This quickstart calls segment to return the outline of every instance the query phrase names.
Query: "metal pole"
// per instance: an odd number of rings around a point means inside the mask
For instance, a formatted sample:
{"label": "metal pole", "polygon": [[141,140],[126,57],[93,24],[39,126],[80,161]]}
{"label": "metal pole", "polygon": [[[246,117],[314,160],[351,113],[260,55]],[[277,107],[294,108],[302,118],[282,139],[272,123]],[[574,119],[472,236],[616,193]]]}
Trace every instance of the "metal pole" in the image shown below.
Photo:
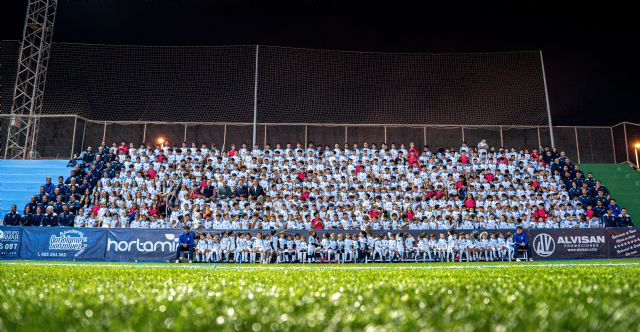
{"label": "metal pole", "polygon": [[501,125],[499,129],[500,135],[500,141],[501,147],[504,147],[503,133],[503,129]]}
{"label": "metal pole", "polygon": [[305,144],[304,145],[304,149],[306,149],[308,144],[308,127],[309,126],[305,125],[304,130],[304,140]]}
{"label": "metal pole", "polygon": [[87,122],[85,119],[83,130],[81,145],[81,151],[84,150],[84,144],[86,133],[86,126]]}
{"label": "metal pole", "polygon": [[186,142],[187,140],[187,126],[185,123],[184,128],[184,132],[183,141]]}
{"label": "metal pole", "polygon": [[614,163],[617,164],[616,152],[614,139],[613,128],[614,127],[610,127],[610,130],[612,142],[612,148],[614,160]]}
{"label": "metal pole", "polygon": [[623,122],[623,127],[625,142],[626,160],[628,162],[630,162],[629,153],[629,148],[627,134],[626,125],[626,121],[624,124]]}
{"label": "metal pole", "polygon": [[427,144],[427,131],[426,127],[427,126],[423,127],[423,136],[424,146],[428,145]]}
{"label": "metal pole", "polygon": [[227,127],[226,123],[224,126],[223,135],[223,142],[221,150],[221,153],[225,151],[224,150],[226,142]]}
{"label": "metal pole", "polygon": [[264,148],[267,144],[267,126],[265,123],[264,128],[264,135],[263,148],[264,150]]}
{"label": "metal pole", "polygon": [[543,78],[545,93],[546,104],[548,119],[549,128],[550,132],[551,147],[555,147],[554,135],[553,131],[552,122],[548,92],[545,67],[542,52],[541,50],[539,51],[542,70]]}
{"label": "metal pole", "polygon": [[344,135],[345,143],[348,143],[348,131],[347,126],[345,126]]}
{"label": "metal pole", "polygon": [[143,134],[142,143],[146,143],[146,134],[147,128],[147,124],[145,121],[143,128]]}
{"label": "metal pole", "polygon": [[577,128],[578,127],[574,127],[575,136],[576,142],[577,155],[578,163],[579,164],[581,163],[579,147],[578,137]]}
{"label": "metal pole", "polygon": [[640,165],[638,155],[638,149],[634,147],[635,151],[636,167],[636,168],[640,169]]}
{"label": "metal pole", "polygon": [[104,122],[103,134],[102,138],[101,143],[106,141],[106,136],[107,126],[107,122]]}
{"label": "metal pole", "polygon": [[464,128],[465,127],[461,126],[462,138],[463,143],[465,140],[465,135]]}
{"label": "metal pole", "polygon": [[257,104],[258,82],[258,63],[259,47],[260,46],[256,45],[255,62],[254,86],[254,90],[253,113],[253,129],[252,146],[256,144],[257,118]]}
{"label": "metal pole", "polygon": [[387,128],[385,125],[384,130],[384,144],[388,143],[387,142]]}
{"label": "metal pole", "polygon": [[72,140],[71,148],[70,159],[73,159],[73,155],[74,151],[75,142],[77,126],[77,115],[74,120],[74,126]]}
{"label": "metal pole", "polygon": [[540,132],[540,128],[538,126],[537,130],[538,146],[541,151],[542,151],[541,138]]}

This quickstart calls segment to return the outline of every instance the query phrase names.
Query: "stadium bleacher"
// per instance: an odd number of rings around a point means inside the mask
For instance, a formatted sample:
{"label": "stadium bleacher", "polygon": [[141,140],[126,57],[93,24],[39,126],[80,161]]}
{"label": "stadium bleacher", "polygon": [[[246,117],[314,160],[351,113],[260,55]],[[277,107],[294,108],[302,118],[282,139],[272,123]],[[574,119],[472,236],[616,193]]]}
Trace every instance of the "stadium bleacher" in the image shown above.
{"label": "stadium bleacher", "polygon": [[[512,229],[518,226],[541,228],[586,228],[631,225],[631,218],[611,199],[607,188],[583,172],[561,152],[547,148],[543,151],[491,148],[484,141],[471,147],[464,144],[458,148],[433,150],[425,146],[418,149],[412,145],[350,145],[319,146],[283,145],[249,148],[232,146],[224,152],[206,145],[159,146],[153,147],[114,144],[87,151],[79,156],[74,171],[58,185],[57,174],[62,172],[63,164],[43,161],[13,169],[9,161],[3,161],[3,205],[17,203],[19,212],[26,215],[24,203],[34,212],[40,206],[43,213],[61,214],[65,204],[73,214],[65,220],[49,219],[55,226],[164,228],[188,225],[200,229],[390,229]],[[37,191],[46,173],[52,177],[52,184]],[[16,201],[26,196],[26,190],[37,196],[31,203]],[[23,183],[9,189],[13,180]]]}
{"label": "stadium bleacher", "polygon": [[67,176],[69,173],[67,166],[68,161],[62,160],[0,160],[0,218],[3,218],[5,214],[9,211],[11,205],[15,204],[21,208],[17,209],[21,211],[25,203],[29,201],[31,195],[38,192],[39,188],[44,184],[47,176],[54,178],[61,176]]}

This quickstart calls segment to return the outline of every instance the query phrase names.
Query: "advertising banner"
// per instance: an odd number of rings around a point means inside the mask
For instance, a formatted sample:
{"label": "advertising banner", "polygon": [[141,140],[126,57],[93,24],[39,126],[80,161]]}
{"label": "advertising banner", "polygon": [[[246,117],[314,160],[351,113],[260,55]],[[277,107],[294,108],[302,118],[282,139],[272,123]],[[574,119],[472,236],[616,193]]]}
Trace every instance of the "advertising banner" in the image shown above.
{"label": "advertising banner", "polygon": [[609,257],[609,244],[610,240],[607,230],[603,229],[580,229],[546,230],[528,230],[529,240],[532,246],[532,251],[534,258],[543,259],[565,259],[588,258],[605,258]]}
{"label": "advertising banner", "polygon": [[179,235],[184,231],[180,229],[148,230],[114,229],[108,229],[106,243],[106,260],[111,261],[169,261],[175,259],[179,239]]}
{"label": "advertising banner", "polygon": [[640,257],[640,233],[637,228],[617,228],[613,229],[607,229],[611,238],[610,245],[610,255],[613,257]]}
{"label": "advertising banner", "polygon": [[21,246],[22,228],[20,227],[0,227],[0,259],[15,259],[19,258],[20,250]]}
{"label": "advertising banner", "polygon": [[[174,261],[179,240],[182,229],[119,229],[47,227],[0,227],[0,259],[41,259],[115,261],[155,261],[159,262]],[[640,228],[608,228],[606,229],[536,229],[526,230],[534,259],[539,260],[640,257]],[[415,236],[424,233],[437,235],[445,231],[441,230],[431,231],[413,231],[401,231]],[[286,230],[286,234],[300,234],[307,237],[309,230]],[[325,230],[317,233],[355,233],[359,231]],[[272,231],[262,230],[243,231],[235,231],[235,233],[267,233]],[[193,233],[220,233],[225,231],[219,230],[197,230]],[[510,230],[487,230],[488,233],[506,233]],[[484,231],[462,231],[461,233],[473,232],[479,233]],[[389,231],[376,231],[373,233],[386,233]]]}
{"label": "advertising banner", "polygon": [[23,227],[22,246],[20,253],[20,258],[25,259],[50,259],[73,260],[103,260],[105,253],[105,232],[101,229],[81,228],[45,227]]}

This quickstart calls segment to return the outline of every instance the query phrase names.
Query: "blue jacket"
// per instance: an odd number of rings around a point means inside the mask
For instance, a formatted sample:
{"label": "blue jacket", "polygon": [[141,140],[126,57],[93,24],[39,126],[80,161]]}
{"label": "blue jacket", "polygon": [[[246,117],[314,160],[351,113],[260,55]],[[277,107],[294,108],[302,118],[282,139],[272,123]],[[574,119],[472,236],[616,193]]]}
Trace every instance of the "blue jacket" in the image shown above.
{"label": "blue jacket", "polygon": [[611,209],[613,213],[614,216],[617,216],[621,214],[622,210],[622,209],[619,205],[615,204],[617,205],[609,205],[609,209]]}
{"label": "blue jacket", "polygon": [[58,216],[57,218],[57,216],[53,214],[49,215],[50,214],[45,214],[42,220],[42,226],[59,226]]}
{"label": "blue jacket", "polygon": [[181,246],[185,244],[185,243],[190,247],[194,246],[194,233],[190,232],[187,234],[184,233],[180,235],[179,239],[179,243]]}
{"label": "blue jacket", "polygon": [[4,225],[7,226],[20,226],[21,224],[22,219],[20,215],[21,214],[10,212],[4,216]]}
{"label": "blue jacket", "polygon": [[56,186],[52,183],[47,183],[49,184],[44,184],[43,187],[45,188],[45,192],[46,194],[50,194],[54,191],[55,187]]}
{"label": "blue jacket", "polygon": [[60,226],[69,227],[73,227],[74,225],[75,216],[73,213],[69,212],[65,213],[64,212],[58,215],[58,222]]}
{"label": "blue jacket", "polygon": [[513,241],[516,245],[520,245],[523,241],[528,247],[529,245],[528,237],[524,231],[520,234],[519,235],[516,231],[513,235]]}

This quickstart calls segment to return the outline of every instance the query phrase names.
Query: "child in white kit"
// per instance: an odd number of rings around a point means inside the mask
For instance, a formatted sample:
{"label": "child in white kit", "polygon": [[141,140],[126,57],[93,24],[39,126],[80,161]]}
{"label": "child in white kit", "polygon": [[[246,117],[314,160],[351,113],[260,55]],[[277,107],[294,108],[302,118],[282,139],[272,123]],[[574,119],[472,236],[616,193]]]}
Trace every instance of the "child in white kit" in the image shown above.
{"label": "child in white kit", "polygon": [[491,260],[493,261],[497,259],[498,255],[498,246],[496,237],[495,233],[491,233],[490,236],[489,240],[489,244]]}
{"label": "child in white kit", "polygon": [[508,259],[511,262],[514,257],[514,249],[515,251],[514,244],[512,234],[513,233],[509,232],[506,235],[506,245],[507,249]]}
{"label": "child in white kit", "polygon": [[440,261],[444,261],[447,250],[448,243],[444,233],[440,233],[439,239],[438,240],[436,244],[436,252],[440,260]]}
{"label": "child in white kit", "polygon": [[404,261],[405,249],[405,240],[402,233],[398,233],[396,237],[396,245],[398,257],[400,261]]}
{"label": "child in white kit", "polygon": [[197,251],[197,258],[199,262],[204,262],[205,257],[207,253],[207,244],[205,234],[200,234],[196,247]]}
{"label": "child in white kit", "polygon": [[389,238],[387,242],[388,244],[388,256],[389,262],[390,262],[394,261],[392,260],[398,257],[398,250],[397,246],[396,237],[394,234],[389,233]]}

